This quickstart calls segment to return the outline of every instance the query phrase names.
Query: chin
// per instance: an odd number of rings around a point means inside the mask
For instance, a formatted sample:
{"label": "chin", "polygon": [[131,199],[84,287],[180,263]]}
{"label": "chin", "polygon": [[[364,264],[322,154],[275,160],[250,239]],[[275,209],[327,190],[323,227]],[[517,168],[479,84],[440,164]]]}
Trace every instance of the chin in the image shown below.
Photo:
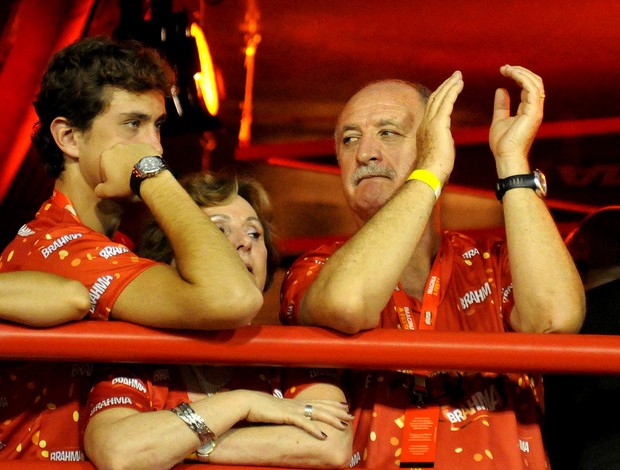
{"label": "chin", "polygon": [[385,205],[390,199],[394,193],[394,191],[386,191],[385,189],[381,191],[376,190],[372,191],[365,191],[362,193],[357,194],[352,204],[350,204],[355,213],[359,214],[364,213],[369,213],[373,215]]}

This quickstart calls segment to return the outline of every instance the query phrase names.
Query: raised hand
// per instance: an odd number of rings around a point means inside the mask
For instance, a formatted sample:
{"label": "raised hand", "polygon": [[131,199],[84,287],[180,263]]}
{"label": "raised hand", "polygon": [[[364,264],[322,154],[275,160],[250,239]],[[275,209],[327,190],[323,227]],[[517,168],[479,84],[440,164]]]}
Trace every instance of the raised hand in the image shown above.
{"label": "raised hand", "polygon": [[514,80],[521,88],[521,100],[514,116],[510,116],[510,98],[508,92],[502,88],[498,89],[495,93],[493,117],[489,135],[490,147],[495,157],[498,171],[498,176],[502,177],[519,172],[526,172],[530,170],[527,161],[528,153],[535,137],[537,131],[542,121],[545,95],[542,78],[525,68],[518,66],[505,65],[500,68],[501,74]]}
{"label": "raised hand", "polygon": [[464,85],[461,72],[457,70],[433,92],[429,98],[424,116],[417,131],[417,159],[416,168],[429,170],[437,176],[443,184],[449,177],[453,169],[455,156],[454,143],[450,128],[451,124],[451,114],[453,110],[454,104]]}
{"label": "raised hand", "polygon": [[102,152],[100,159],[100,172],[101,182],[96,186],[95,191],[96,196],[101,198],[128,197],[133,195],[129,185],[130,178],[133,167],[142,157],[153,155],[158,155],[158,153],[154,148],[147,144],[141,143],[133,143],[131,144],[117,144],[108,150]]}

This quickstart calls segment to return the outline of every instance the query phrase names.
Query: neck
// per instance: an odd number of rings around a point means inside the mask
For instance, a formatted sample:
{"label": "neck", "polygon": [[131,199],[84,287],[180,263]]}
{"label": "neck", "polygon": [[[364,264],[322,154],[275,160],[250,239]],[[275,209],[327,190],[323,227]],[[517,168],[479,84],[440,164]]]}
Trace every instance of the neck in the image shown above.
{"label": "neck", "polygon": [[83,178],[77,178],[66,171],[55,181],[55,189],[63,193],[70,199],[79,218],[82,223],[91,229],[112,238],[118,228],[123,210],[121,205],[112,199],[102,199],[95,196],[93,189],[89,186]]}

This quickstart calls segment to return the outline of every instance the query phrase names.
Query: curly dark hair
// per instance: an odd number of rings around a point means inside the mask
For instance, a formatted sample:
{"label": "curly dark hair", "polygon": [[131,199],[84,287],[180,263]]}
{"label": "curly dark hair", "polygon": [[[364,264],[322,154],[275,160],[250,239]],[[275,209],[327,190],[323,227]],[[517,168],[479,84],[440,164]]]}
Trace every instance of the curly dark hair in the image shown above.
{"label": "curly dark hair", "polygon": [[32,142],[39,152],[48,173],[54,177],[58,177],[64,169],[64,156],[56,144],[50,130],[51,123],[56,118],[61,116],[67,119],[70,124],[82,131],[87,131],[96,117],[109,105],[109,94],[105,93],[107,87],[114,87],[133,93],[141,93],[154,90],[160,91],[163,96],[169,96],[175,81],[175,75],[170,65],[159,52],[134,40],[120,41],[105,36],[98,36],[80,40],[59,51],[52,57],[42,78],[39,92],[33,104],[39,119],[35,125],[32,136]]}
{"label": "curly dark hair", "polygon": [[[256,212],[264,230],[264,239],[267,251],[267,274],[264,292],[271,286],[275,272],[279,264],[280,258],[275,245],[272,223],[273,213],[271,203],[265,190],[261,184],[252,178],[223,175],[216,175],[199,172],[184,176],[179,181],[194,201],[201,207],[209,207],[227,204],[233,196],[238,195],[247,201]],[[174,256],[173,249],[164,233],[154,218],[150,218],[142,235],[138,252],[140,256],[169,264]]]}

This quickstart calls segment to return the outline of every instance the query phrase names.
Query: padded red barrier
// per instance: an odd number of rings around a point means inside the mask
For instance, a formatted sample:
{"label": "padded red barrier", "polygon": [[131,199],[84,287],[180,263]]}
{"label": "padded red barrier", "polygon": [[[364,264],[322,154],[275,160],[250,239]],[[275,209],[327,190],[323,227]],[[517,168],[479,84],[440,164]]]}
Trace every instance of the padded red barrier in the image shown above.
{"label": "padded red barrier", "polygon": [[[97,470],[90,462],[47,462],[18,460],[11,461],[0,461],[0,469],[29,470]],[[245,466],[241,467],[226,465],[209,464],[206,468],[204,464],[195,463],[197,464],[180,464],[174,467],[175,470],[194,469],[201,468],[205,470],[233,470],[237,469],[248,470],[270,470],[279,469],[282,467],[249,467]],[[295,468],[287,467],[287,470],[296,470]],[[304,468],[299,470],[308,470]]]}
{"label": "padded red barrier", "polygon": [[164,363],[192,363],[337,367],[363,369],[415,369],[514,372],[620,373],[620,336],[527,334],[521,333],[461,333],[388,330],[377,329],[349,336],[316,327],[250,326],[234,330],[211,332],[172,330],[162,331],[116,321],[106,322],[84,321],[47,329],[37,329],[5,324],[0,326],[0,359]]}
{"label": "padded red barrier", "polygon": [[[90,462],[46,462],[17,460],[11,461],[0,461],[0,469],[27,470],[97,470]],[[175,470],[194,469],[201,468],[205,470],[233,470],[237,469],[248,470],[249,467],[251,470],[269,470],[280,469],[280,467],[250,467],[245,466],[241,467],[235,466],[210,464],[206,468],[204,464],[195,463],[197,464],[180,464],[174,467]],[[287,470],[297,470],[288,466]],[[299,470],[308,470],[306,469],[296,469]]]}

